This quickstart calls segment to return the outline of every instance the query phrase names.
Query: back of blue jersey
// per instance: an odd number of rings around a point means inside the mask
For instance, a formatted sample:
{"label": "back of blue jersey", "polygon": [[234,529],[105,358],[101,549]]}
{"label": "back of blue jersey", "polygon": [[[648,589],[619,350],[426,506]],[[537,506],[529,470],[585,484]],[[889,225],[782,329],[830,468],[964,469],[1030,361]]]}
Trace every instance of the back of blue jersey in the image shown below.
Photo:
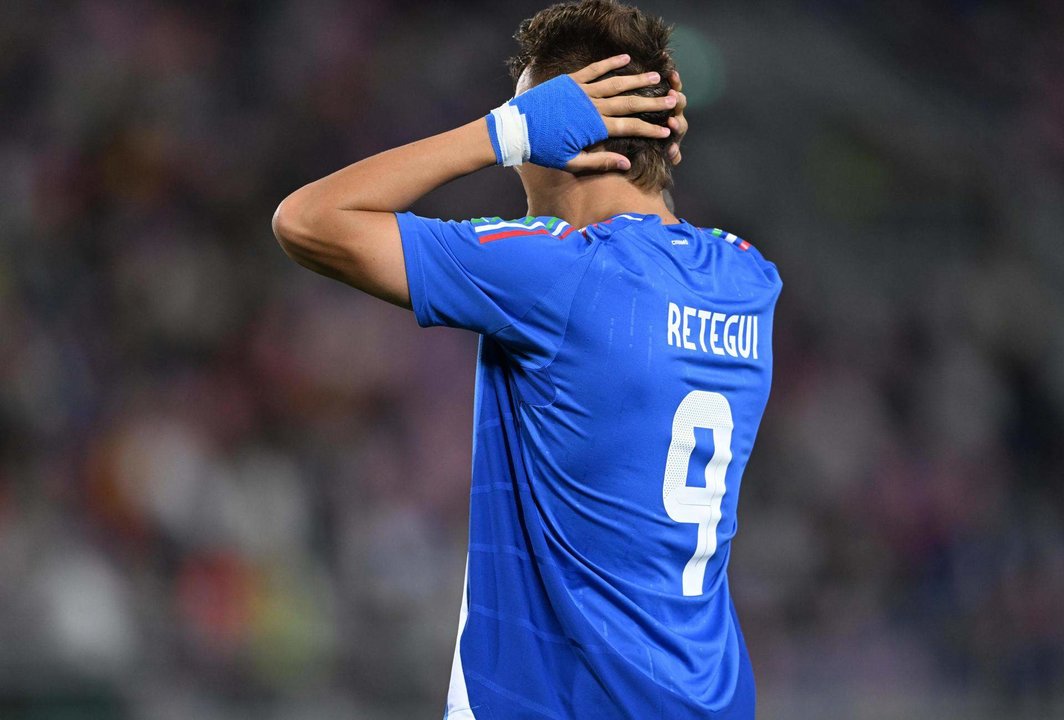
{"label": "back of blue jersey", "polygon": [[447,223],[399,215],[411,295],[419,323],[465,327],[483,334],[478,369],[467,587],[448,703],[449,718],[753,718],[753,678],[728,589],[726,572],[741,480],[770,389],[772,311],[781,286],[775,267],[746,242],[721,231],[702,230],[685,222],[664,226],[657,216],[622,215],[578,231],[553,217]]}

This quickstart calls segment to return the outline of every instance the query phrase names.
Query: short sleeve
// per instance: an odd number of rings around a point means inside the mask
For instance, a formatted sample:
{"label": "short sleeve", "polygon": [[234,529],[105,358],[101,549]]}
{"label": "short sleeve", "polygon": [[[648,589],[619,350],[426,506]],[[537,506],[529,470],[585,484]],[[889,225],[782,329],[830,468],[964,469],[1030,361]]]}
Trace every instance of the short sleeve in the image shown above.
{"label": "short sleeve", "polygon": [[397,213],[412,306],[419,325],[423,327],[441,325],[467,329],[488,335],[494,335],[517,325],[575,264],[588,255],[589,242],[562,219],[547,217],[531,217],[510,221],[499,218],[482,218],[459,222],[425,218],[409,213]]}

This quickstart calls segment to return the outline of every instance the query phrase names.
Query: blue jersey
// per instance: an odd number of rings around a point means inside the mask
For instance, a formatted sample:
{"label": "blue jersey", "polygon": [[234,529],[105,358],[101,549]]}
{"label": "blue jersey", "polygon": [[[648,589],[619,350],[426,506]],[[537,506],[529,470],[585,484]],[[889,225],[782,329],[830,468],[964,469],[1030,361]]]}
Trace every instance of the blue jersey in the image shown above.
{"label": "blue jersey", "polygon": [[775,267],[746,242],[721,231],[663,222],[655,215],[621,215],[580,230],[551,217],[447,222],[398,214],[411,300],[418,324],[460,327],[481,333],[476,385],[469,543],[465,592],[445,718],[452,720],[629,719],[636,720],[753,719],[754,677],[728,589],[727,566],[741,480],[770,389],[772,312],[782,284]]}

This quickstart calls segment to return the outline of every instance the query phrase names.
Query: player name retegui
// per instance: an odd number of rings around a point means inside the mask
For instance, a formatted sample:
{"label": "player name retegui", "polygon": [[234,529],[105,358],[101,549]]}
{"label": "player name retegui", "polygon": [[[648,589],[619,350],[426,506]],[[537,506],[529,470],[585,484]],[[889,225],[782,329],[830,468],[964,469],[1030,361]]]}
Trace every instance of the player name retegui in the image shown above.
{"label": "player name retegui", "polygon": [[704,352],[744,359],[758,359],[758,317],[754,315],[732,315],[686,306],[679,306],[671,301],[668,305],[668,323],[667,328],[668,344],[688,350]]}

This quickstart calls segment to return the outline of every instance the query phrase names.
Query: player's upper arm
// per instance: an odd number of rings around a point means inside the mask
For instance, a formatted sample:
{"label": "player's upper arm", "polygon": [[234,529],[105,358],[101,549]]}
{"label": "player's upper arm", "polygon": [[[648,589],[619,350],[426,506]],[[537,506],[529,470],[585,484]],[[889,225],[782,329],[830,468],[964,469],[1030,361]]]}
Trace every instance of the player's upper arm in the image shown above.
{"label": "player's upper arm", "polygon": [[442,325],[465,328],[492,336],[506,329],[504,340],[514,345],[535,344],[537,328],[528,327],[525,318],[529,311],[555,287],[561,277],[578,262],[589,257],[590,246],[583,235],[558,218],[540,217],[507,221],[500,218],[483,218],[460,222],[424,218],[408,213],[399,213],[397,217],[405,258],[410,301],[419,325]]}
{"label": "player's upper arm", "polygon": [[341,281],[391,303],[410,308],[410,298],[398,226],[394,213],[332,209],[317,209],[312,211],[305,207],[297,193],[280,204],[273,218],[274,233],[285,252],[295,261],[319,273]]}

